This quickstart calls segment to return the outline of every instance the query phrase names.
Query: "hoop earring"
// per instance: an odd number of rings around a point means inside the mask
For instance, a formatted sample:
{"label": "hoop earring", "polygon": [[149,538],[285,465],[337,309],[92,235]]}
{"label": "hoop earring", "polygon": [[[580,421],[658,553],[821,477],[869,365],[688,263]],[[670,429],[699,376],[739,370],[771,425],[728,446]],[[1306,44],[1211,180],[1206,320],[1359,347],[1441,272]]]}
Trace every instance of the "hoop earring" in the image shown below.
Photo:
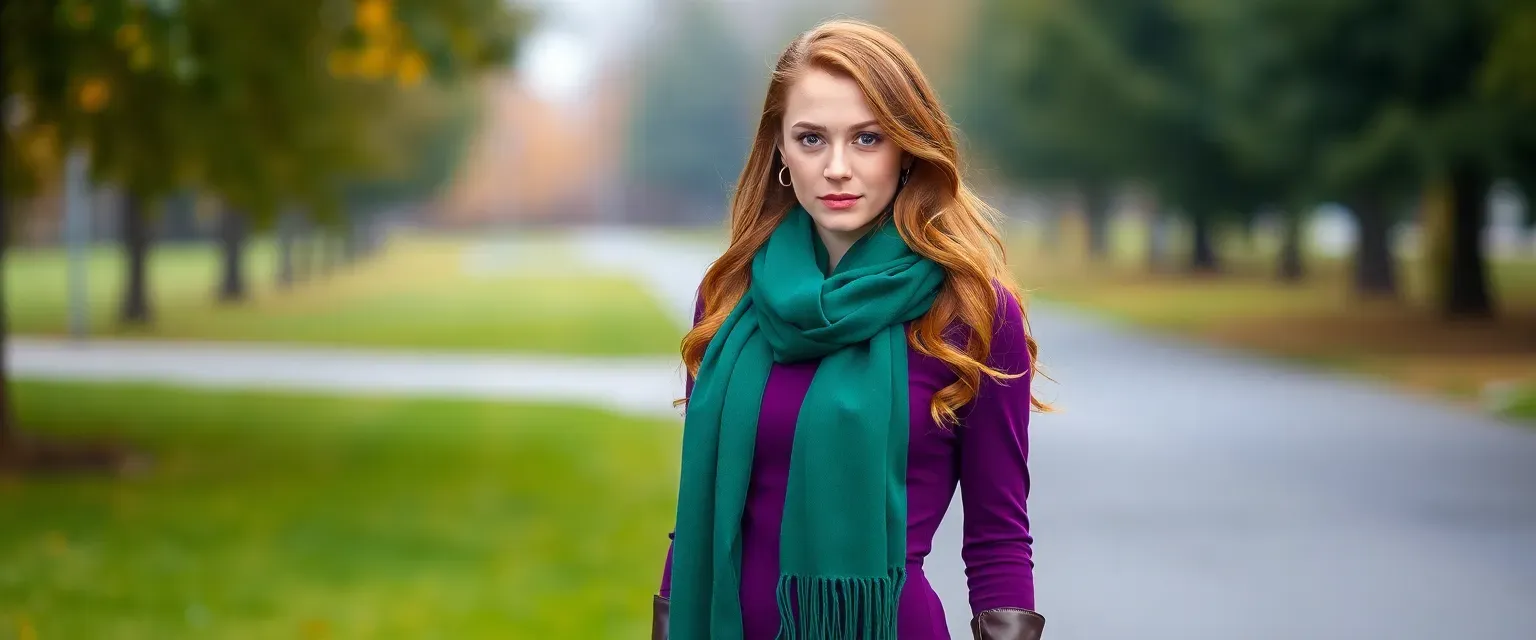
{"label": "hoop earring", "polygon": [[787,187],[791,186],[788,177],[786,176],[786,172],[788,168],[787,165],[781,167],[781,169],[778,173],[778,180],[781,186]]}
{"label": "hoop earring", "polygon": [[909,167],[902,170],[899,179],[901,185],[906,185],[909,179],[911,171],[911,167]]}

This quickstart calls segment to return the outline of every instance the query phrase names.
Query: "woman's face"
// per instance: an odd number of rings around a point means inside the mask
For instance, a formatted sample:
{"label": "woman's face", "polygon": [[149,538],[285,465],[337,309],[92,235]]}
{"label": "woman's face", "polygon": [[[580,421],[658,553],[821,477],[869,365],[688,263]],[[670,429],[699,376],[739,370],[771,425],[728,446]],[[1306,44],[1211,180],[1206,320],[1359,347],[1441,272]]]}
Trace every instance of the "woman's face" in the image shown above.
{"label": "woman's face", "polygon": [[[787,89],[786,104],[779,147],[792,186],[798,201],[810,214],[825,239],[846,245],[861,236],[889,203],[898,187],[903,159],[902,149],[886,137],[854,80],[813,68]],[[783,179],[783,172],[774,179]]]}

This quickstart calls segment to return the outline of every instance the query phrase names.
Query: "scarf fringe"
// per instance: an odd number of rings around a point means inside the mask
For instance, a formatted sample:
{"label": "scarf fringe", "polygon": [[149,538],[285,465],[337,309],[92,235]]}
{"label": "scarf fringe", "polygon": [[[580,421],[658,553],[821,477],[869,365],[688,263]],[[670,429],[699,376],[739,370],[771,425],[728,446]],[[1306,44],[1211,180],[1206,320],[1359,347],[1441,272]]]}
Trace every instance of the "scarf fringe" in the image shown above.
{"label": "scarf fringe", "polygon": [[776,591],[780,621],[779,640],[896,640],[900,596],[906,581],[905,567],[892,567],[885,578],[828,577],[783,575],[779,578]]}

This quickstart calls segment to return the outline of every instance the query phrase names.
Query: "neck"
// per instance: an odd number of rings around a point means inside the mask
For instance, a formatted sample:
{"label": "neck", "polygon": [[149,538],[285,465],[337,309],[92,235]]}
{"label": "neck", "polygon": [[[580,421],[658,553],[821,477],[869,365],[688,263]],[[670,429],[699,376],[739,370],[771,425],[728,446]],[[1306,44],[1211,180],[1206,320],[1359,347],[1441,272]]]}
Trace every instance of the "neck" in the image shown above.
{"label": "neck", "polygon": [[873,222],[853,231],[834,231],[817,226],[816,231],[828,253],[828,271],[835,270],[840,260],[857,240],[865,234],[873,226]]}

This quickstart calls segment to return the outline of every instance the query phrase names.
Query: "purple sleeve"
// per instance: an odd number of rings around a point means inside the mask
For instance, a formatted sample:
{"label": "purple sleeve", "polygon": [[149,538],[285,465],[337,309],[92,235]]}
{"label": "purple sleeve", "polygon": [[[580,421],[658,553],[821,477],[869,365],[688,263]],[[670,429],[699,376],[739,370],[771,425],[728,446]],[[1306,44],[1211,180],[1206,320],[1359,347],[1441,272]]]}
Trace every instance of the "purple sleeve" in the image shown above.
{"label": "purple sleeve", "polygon": [[[670,579],[673,550],[672,542],[675,537],[675,531],[668,534],[669,543],[662,575],[660,587],[658,593],[661,597],[670,599]],[[695,326],[702,318],[703,310],[702,301],[696,290],[693,322]],[[688,375],[685,384],[685,397],[690,397],[694,383],[693,375]]]}
{"label": "purple sleeve", "polygon": [[668,536],[669,542],[658,595],[663,598],[670,599],[670,578],[673,550],[673,540],[675,536],[675,532],[669,532]]}
{"label": "purple sleeve", "polygon": [[[998,381],[985,376],[959,430],[960,480],[964,516],[962,558],[965,564],[972,614],[1000,607],[1034,609],[1035,601],[1031,536],[1026,504],[1030,489],[1028,427],[1029,423],[1032,374],[1010,380]],[[1017,299],[1000,288],[1000,303],[991,346],[990,366],[1011,373],[1026,372],[1031,364],[1025,338],[1024,315]]]}

